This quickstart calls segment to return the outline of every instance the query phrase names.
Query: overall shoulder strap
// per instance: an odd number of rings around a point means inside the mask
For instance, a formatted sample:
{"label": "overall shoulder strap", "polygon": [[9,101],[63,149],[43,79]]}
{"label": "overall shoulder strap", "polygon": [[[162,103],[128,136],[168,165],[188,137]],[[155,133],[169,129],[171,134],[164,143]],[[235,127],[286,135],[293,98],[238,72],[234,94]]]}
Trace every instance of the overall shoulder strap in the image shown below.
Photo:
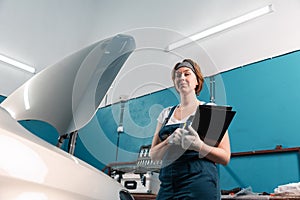
{"label": "overall shoulder strap", "polygon": [[170,118],[172,114],[177,106],[173,106],[170,110],[169,114],[168,115],[165,119],[163,125],[162,123],[162,127],[166,125]]}

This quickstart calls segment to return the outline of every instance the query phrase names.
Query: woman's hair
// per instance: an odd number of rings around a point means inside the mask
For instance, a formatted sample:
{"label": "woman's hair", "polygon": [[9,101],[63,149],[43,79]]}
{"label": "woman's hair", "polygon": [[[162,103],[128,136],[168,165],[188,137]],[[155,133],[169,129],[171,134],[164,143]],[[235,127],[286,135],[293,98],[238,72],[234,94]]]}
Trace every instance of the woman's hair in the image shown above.
{"label": "woman's hair", "polygon": [[198,95],[202,89],[203,84],[204,80],[204,78],[201,72],[199,65],[197,63],[190,59],[185,59],[181,62],[178,62],[174,67],[172,71],[172,79],[174,83],[175,78],[175,74],[176,70],[180,68],[180,67],[184,67],[184,66],[189,68],[193,71],[196,76],[196,77],[198,84],[195,89],[195,94]]}

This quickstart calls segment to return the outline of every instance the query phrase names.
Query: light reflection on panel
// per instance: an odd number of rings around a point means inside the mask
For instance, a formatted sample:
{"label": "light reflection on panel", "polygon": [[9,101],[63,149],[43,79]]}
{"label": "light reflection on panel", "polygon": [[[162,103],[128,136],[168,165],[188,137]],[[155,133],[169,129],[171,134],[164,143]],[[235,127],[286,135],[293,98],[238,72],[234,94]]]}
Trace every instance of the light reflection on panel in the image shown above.
{"label": "light reflection on panel", "polygon": [[13,177],[35,182],[39,183],[43,183],[48,171],[48,169],[46,165],[42,159],[38,154],[38,153],[33,150],[16,139],[5,135],[0,135],[0,163],[1,171],[8,174]]}

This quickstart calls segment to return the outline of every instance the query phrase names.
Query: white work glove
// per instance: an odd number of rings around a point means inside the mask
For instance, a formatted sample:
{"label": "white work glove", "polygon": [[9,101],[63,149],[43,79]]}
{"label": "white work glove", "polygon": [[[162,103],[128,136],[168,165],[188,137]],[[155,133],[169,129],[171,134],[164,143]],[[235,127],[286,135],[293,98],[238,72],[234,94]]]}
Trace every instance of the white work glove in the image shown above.
{"label": "white work glove", "polygon": [[177,128],[168,138],[167,141],[168,139],[168,144],[175,145],[181,145],[182,131],[183,131],[185,130],[181,128]]}
{"label": "white work glove", "polygon": [[200,152],[202,147],[204,144],[204,143],[200,138],[197,132],[189,125],[187,128],[187,130],[183,129],[181,137],[181,145],[183,149],[188,150],[186,149],[193,150],[199,152]]}

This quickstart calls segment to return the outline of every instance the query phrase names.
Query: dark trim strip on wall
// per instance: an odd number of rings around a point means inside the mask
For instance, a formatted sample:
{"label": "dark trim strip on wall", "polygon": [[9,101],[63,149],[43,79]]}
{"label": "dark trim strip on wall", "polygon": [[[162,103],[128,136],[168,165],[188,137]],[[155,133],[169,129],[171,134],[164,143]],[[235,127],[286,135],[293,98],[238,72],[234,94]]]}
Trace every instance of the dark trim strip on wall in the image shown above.
{"label": "dark trim strip on wall", "polygon": [[256,155],[270,154],[279,153],[298,152],[300,155],[300,147],[286,148],[282,148],[282,146],[281,145],[277,145],[275,149],[265,150],[250,151],[244,152],[240,152],[232,153],[231,156],[232,157],[251,156]]}

